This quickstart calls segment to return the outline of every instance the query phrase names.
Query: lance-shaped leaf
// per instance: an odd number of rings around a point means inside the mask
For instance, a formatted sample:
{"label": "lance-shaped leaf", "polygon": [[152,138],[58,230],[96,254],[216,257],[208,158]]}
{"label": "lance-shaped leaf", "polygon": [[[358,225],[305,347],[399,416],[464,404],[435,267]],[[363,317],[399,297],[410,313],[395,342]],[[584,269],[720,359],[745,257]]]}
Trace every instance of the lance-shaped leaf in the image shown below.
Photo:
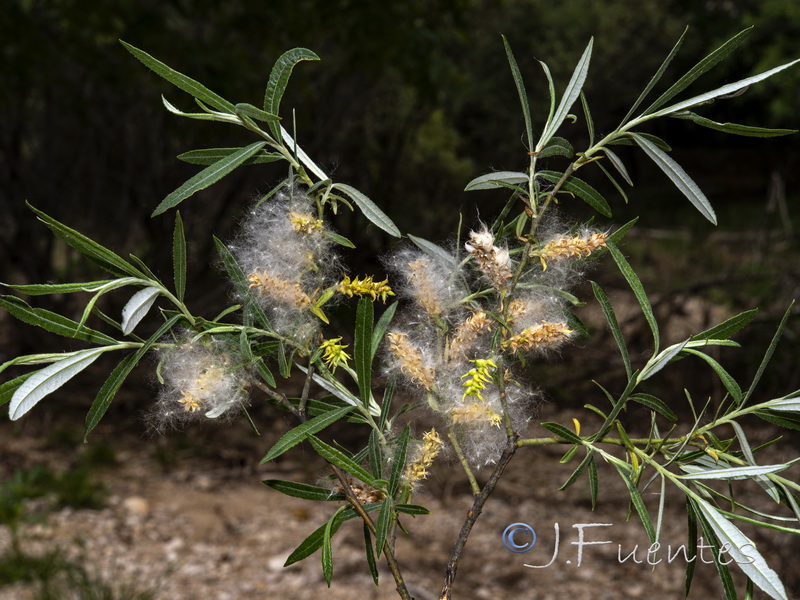
{"label": "lance-shaped leaf", "polygon": [[120,256],[75,230],[59,222],[26,202],[26,204],[53,233],[69,245],[110,273],[117,275],[127,274],[136,277],[142,277],[143,273],[124,260]]}
{"label": "lance-shaped leaf", "polygon": [[280,117],[274,114],[262,110],[248,103],[239,103],[235,105],[235,113],[239,116],[270,123],[276,123],[280,121]]}
{"label": "lance-shaped leaf", "polygon": [[[607,202],[599,192],[586,182],[572,175],[562,186],[561,190],[575,194],[603,216],[611,217],[612,213],[610,207]],[[563,173],[552,171],[539,171],[536,176],[552,183],[556,183],[561,180]]]}
{"label": "lance-shaped leaf", "polygon": [[334,492],[330,489],[299,482],[288,481],[284,480],[268,479],[270,480],[263,480],[264,484],[286,495],[299,498],[316,501],[341,501],[346,499],[345,493],[339,492]]}
{"label": "lance-shaped leaf", "polygon": [[607,296],[600,286],[593,282],[591,282],[592,287],[595,297],[598,301],[609,325],[613,336],[618,346],[626,371],[628,378],[631,378],[632,370],[629,354],[624,337],[620,328],[615,314]]}
{"label": "lance-shaped leaf", "polygon": [[699,466],[691,464],[683,465],[680,468],[687,474],[680,476],[683,480],[737,480],[752,479],[757,477],[779,472],[789,468],[800,459],[796,459],[787,463],[783,464],[766,465],[756,466],[751,465],[739,467],[722,467],[722,468]]}
{"label": "lance-shaped leaf", "polygon": [[317,453],[326,460],[368,485],[372,487],[376,487],[376,479],[352,459],[341,452],[312,435],[306,435],[309,441]]}
{"label": "lance-shaped leaf", "polygon": [[723,366],[709,355],[690,348],[685,348],[684,352],[697,356],[705,361],[717,374],[723,384],[737,404],[741,402],[742,398],[742,392],[740,387],[734,378],[725,370]]}
{"label": "lance-shaped leaf", "polygon": [[95,344],[112,345],[120,342],[103,333],[89,328],[73,320],[48,310],[39,308],[33,308],[21,299],[14,296],[0,296],[0,307],[7,311],[16,318],[28,324],[41,327],[49,332],[66,337],[84,340]]}
{"label": "lance-shaped leaf", "polygon": [[677,162],[651,142],[639,134],[630,133],[630,135],[648,156],[670,179],[676,186],[689,200],[701,214],[713,224],[717,224],[716,215],[710,203],[698,186]]}
{"label": "lance-shaped leaf", "polygon": [[331,187],[343,192],[354,201],[361,211],[364,216],[370,221],[384,231],[395,237],[401,237],[401,232],[388,216],[368,197],[358,190],[348,185],[337,183]]}
{"label": "lance-shaped leaf", "polygon": [[507,58],[517,90],[521,105],[526,131],[529,149],[533,151],[533,139],[532,124],[529,103],[523,79],[516,60],[509,44],[505,36],[501,36],[502,38]]}
{"label": "lance-shaped leaf", "polygon": [[408,238],[421,250],[436,260],[448,266],[449,268],[456,269],[458,265],[458,262],[454,256],[440,246],[427,240],[415,236],[411,234],[407,234]]}
{"label": "lance-shaped leaf", "polygon": [[188,180],[164,199],[153,212],[151,216],[156,216],[177,205],[182,201],[199,191],[208,187],[219,180],[245,162],[264,147],[267,142],[256,142],[233,153],[217,161]]}
{"label": "lance-shaped leaf", "polygon": [[647,85],[634,103],[631,108],[621,122],[621,125],[627,122],[644,99],[650,92],[662,76],[682,45],[685,36],[688,30],[688,25],[684,30],[680,37]]}
{"label": "lance-shaped leaf", "polygon": [[615,153],[604,147],[602,150],[616,170],[618,171],[628,185],[633,186],[633,183],[630,177],[624,164],[619,157]]}
{"label": "lance-shaped leaf", "polygon": [[224,112],[234,113],[234,105],[193,79],[175,70],[143,51],[121,40],[121,44],[135,57],[154,72],[174,85],[198,99]]}
{"label": "lance-shaped leaf", "polygon": [[743,406],[745,404],[756,388],[776,348],[794,305],[794,301],[792,301],[784,314],[782,319],[778,327],[762,360],[750,386],[742,401]]}
{"label": "lance-shaped leaf", "polygon": [[[181,154],[177,156],[178,159],[191,164],[206,165],[210,165],[240,150],[240,148],[208,148],[189,151]],[[283,155],[279,153],[266,151],[262,149],[249,158],[244,164],[258,164],[274,162],[286,159]]]}
{"label": "lance-shaped leaf", "polygon": [[373,355],[372,340],[374,317],[374,309],[373,302],[368,298],[361,298],[357,306],[354,342],[354,366],[358,381],[360,395],[364,406],[369,406],[369,402],[372,395],[371,388],[372,359]]}
{"label": "lance-shaped leaf", "polygon": [[263,464],[276,458],[298,444],[305,440],[308,435],[316,433],[338,421],[354,409],[354,406],[346,406],[341,408],[335,409],[317,416],[292,429],[282,436],[261,460],[259,464]]}
{"label": "lance-shaped leaf", "polygon": [[716,89],[693,97],[662,109],[649,115],[649,118],[653,118],[673,114],[701,104],[707,103],[715,99],[733,94],[793,66],[800,62],[800,58],[792,61],[756,75],[728,84]]}
{"label": "lance-shaped leaf", "polygon": [[551,119],[549,119],[536,146],[535,151],[539,152],[545,147],[566,118],[575,101],[578,99],[587,75],[592,51],[593,41],[593,37],[589,42],[571,77],[560,103]]}
{"label": "lance-shaped leaf", "polygon": [[747,325],[758,313],[758,309],[753,309],[741,313],[722,322],[704,331],[694,335],[689,339],[693,341],[709,339],[727,339]]}
{"label": "lance-shaped leaf", "polygon": [[[272,68],[265,93],[263,108],[268,114],[279,115],[280,104],[292,72],[295,65],[302,61],[315,61],[321,59],[313,52],[305,48],[294,48],[281,55]],[[271,121],[268,126],[277,140],[281,140],[281,129],[277,121]]]}
{"label": "lance-shaped leaf", "polygon": [[764,406],[771,410],[791,412],[800,412],[800,397],[795,396],[791,397],[773,400]]}
{"label": "lance-shaped leaf", "polygon": [[40,295],[49,295],[69,293],[84,292],[90,293],[99,291],[109,284],[117,280],[98,280],[98,281],[55,284],[0,284],[4,286],[24,294],[35,296]]}
{"label": "lance-shaped leaf", "polygon": [[388,306],[375,325],[372,336],[372,355],[371,357],[373,360],[387,330],[390,325],[399,304],[395,302]]}
{"label": "lance-shaped leaf", "polygon": [[9,404],[9,418],[13,421],[18,419],[29,411],[46,396],[59,388],[76,375],[93,363],[108,347],[93,348],[77,352],[72,355],[57,361],[35,373],[17,388]]}
{"label": "lance-shaped leaf", "polygon": [[797,130],[789,129],[777,129],[749,126],[726,122],[727,123],[719,123],[696,114],[692,112],[670,115],[674,117],[691,121],[696,124],[704,127],[726,133],[748,137],[768,138],[782,136],[797,133]]}
{"label": "lance-shaped leaf", "polygon": [[[653,102],[643,113],[645,115],[649,114],[658,109],[702,75],[708,71],[726,57],[741,44],[752,28],[752,27],[742,31],[728,40],[708,55],[702,59],[674,84]],[[677,44],[671,55],[677,50]]]}
{"label": "lance-shaped leaf", "polygon": [[511,184],[520,184],[528,181],[528,176],[526,173],[510,171],[497,171],[480,176],[470,181],[465,187],[465,191],[495,189],[501,186],[502,183]]}
{"label": "lance-shaped leaf", "polygon": [[712,530],[720,543],[721,547],[726,547],[727,552],[740,568],[758,587],[775,600],[788,600],[784,586],[776,572],[769,567],[762,555],[758,552],[754,543],[708,502],[698,497],[692,497],[693,501]]}
{"label": "lance-shaped leaf", "polygon": [[638,382],[648,379],[661,370],[672,360],[685,349],[688,339],[686,341],[676,344],[670,346],[651,358],[643,368],[638,377]]}
{"label": "lance-shaped leaf", "polygon": [[187,258],[186,243],[183,222],[179,212],[177,210],[173,235],[173,271],[176,296],[181,303],[184,299],[186,284]]}
{"label": "lance-shaped leaf", "polygon": [[160,288],[151,286],[143,289],[134,294],[126,304],[122,311],[122,328],[123,334],[127,335],[131,333],[139,322],[145,317],[154,303],[157,297],[162,291]]}
{"label": "lance-shaped leaf", "polygon": [[658,326],[646,293],[637,275],[615,244],[607,241],[606,246],[612,257],[631,288],[638,302],[652,333],[654,340],[654,355],[658,352],[660,345],[660,336]]}

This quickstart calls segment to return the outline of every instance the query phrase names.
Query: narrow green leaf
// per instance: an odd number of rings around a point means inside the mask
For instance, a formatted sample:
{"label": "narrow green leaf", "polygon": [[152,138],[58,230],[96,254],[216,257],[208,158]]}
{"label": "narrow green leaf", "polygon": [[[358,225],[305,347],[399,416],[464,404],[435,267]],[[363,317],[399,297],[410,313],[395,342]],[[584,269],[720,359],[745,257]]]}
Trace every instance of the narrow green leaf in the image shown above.
{"label": "narrow green leaf", "polygon": [[678,476],[682,479],[687,480],[735,480],[752,479],[756,477],[770,474],[780,472],[789,468],[799,459],[784,464],[766,465],[756,466],[752,465],[737,467],[717,467],[707,468],[704,466],[698,466],[690,464],[681,466],[685,474]]}
{"label": "narrow green leaf", "polygon": [[356,323],[354,339],[354,365],[358,381],[359,390],[363,404],[367,407],[372,396],[371,387],[372,359],[373,355],[372,340],[374,316],[374,307],[371,298],[361,297],[358,302],[356,314]]}
{"label": "narrow green leaf", "polygon": [[758,314],[758,309],[753,309],[741,313],[722,322],[704,331],[694,335],[689,339],[693,341],[708,339],[727,339],[747,325]]}
{"label": "narrow green leaf", "polygon": [[326,524],[323,535],[323,540],[321,556],[322,570],[327,586],[330,587],[333,573],[332,546],[331,541],[332,537],[338,527],[333,526],[338,521],[338,517],[346,508],[341,506],[330,518]]}
{"label": "narrow green leaf", "polygon": [[395,302],[388,306],[376,323],[373,330],[371,343],[372,349],[372,354],[371,359],[373,360],[386,332],[388,329],[393,319],[399,303]]}
{"label": "narrow green leaf", "polygon": [[691,121],[700,126],[730,134],[747,137],[768,138],[782,136],[797,133],[798,130],[788,129],[775,129],[749,126],[726,122],[727,123],[719,123],[696,114],[692,112],[669,115],[672,117]]}
{"label": "narrow green leaf", "polygon": [[27,295],[35,296],[61,294],[81,292],[93,293],[98,291],[116,280],[97,280],[99,281],[82,282],[59,284],[24,284],[20,285],[8,284],[0,284],[11,289]]}
{"label": "narrow green leaf", "polygon": [[[305,61],[316,61],[321,59],[313,52],[305,48],[294,48],[282,54],[276,62],[271,71],[265,93],[263,108],[268,113],[279,116],[280,105],[293,69],[298,62]],[[281,139],[281,128],[274,122],[269,122],[270,129],[277,141]]]}
{"label": "narrow green leaf", "polygon": [[40,327],[50,332],[61,336],[88,341],[95,344],[110,345],[118,344],[118,341],[103,333],[81,325],[71,319],[45,309],[31,307],[21,299],[14,296],[0,296],[0,307],[19,320],[28,324]]}
{"label": "narrow green leaf", "polygon": [[375,587],[379,585],[379,575],[375,553],[373,549],[370,530],[366,523],[363,523],[363,528],[365,547],[366,558]]}
{"label": "narrow green leaf", "polygon": [[256,120],[269,123],[277,123],[282,119],[277,115],[264,111],[248,103],[237,103],[235,106],[235,112],[237,116],[250,118]]}
{"label": "narrow green leaf", "polygon": [[502,183],[515,184],[527,183],[528,179],[527,173],[507,171],[497,171],[480,176],[470,181],[466,186],[464,191],[469,191],[495,189]]}
{"label": "narrow green leaf", "polygon": [[592,281],[591,283],[594,295],[598,302],[608,323],[621,355],[626,371],[627,376],[630,379],[632,371],[629,354],[623,335],[612,307],[605,293],[599,285]]}
{"label": "narrow green leaf", "polygon": [[336,183],[331,188],[340,190],[353,200],[367,219],[384,231],[395,237],[401,237],[401,232],[388,216],[370,199],[360,191],[348,185]]}
{"label": "narrow green leaf", "polygon": [[161,339],[171,328],[183,318],[181,314],[176,314],[163,323],[135,352],[125,357],[112,372],[106,380],[96,396],[87,414],[85,421],[86,428],[84,434],[84,442],[88,435],[97,425],[104,415],[117,392],[120,388],[130,373],[155,343]]}
{"label": "narrow green leaf", "polygon": [[124,260],[120,256],[75,230],[59,222],[26,202],[27,206],[36,214],[38,219],[44,223],[56,236],[107,271],[116,275],[122,275],[126,274],[138,278],[144,274]]}
{"label": "narrow green leaf", "polygon": [[321,234],[331,240],[335,243],[341,246],[353,249],[357,247],[349,239],[334,232],[325,230]]}
{"label": "narrow green leaf", "polygon": [[776,348],[783,331],[785,327],[794,305],[794,301],[792,301],[786,311],[766,352],[750,386],[742,401],[742,406],[746,403],[756,388]]}
{"label": "narrow green leaf", "polygon": [[577,434],[560,424],[552,422],[542,422],[541,426],[570,443],[579,444],[583,444],[582,439]]}
{"label": "narrow green leaf", "polygon": [[351,510],[350,514],[344,513],[337,513],[337,517],[333,525],[329,529],[327,523],[318,528],[307,537],[301,543],[289,556],[285,562],[283,567],[287,567],[306,558],[318,550],[322,545],[326,530],[329,530],[329,536],[331,536],[336,532],[343,522],[356,516],[356,512]]}
{"label": "narrow green leaf", "polygon": [[259,464],[263,464],[273,460],[290,449],[303,441],[310,435],[318,432],[332,424],[338,421],[353,410],[354,406],[346,406],[320,415],[311,419],[292,429],[285,434],[278,440],[261,460]]}
{"label": "narrow green leaf", "polygon": [[124,335],[129,335],[147,314],[162,290],[158,287],[150,286],[136,292],[130,299],[123,308],[122,313],[122,331]]}
{"label": "narrow green leaf", "polygon": [[[610,207],[607,202],[597,190],[583,180],[572,175],[562,186],[562,190],[576,195],[587,203],[595,210],[604,216],[611,217],[612,213]],[[537,172],[537,176],[551,183],[556,183],[562,178],[563,174],[555,171],[544,170]]]}
{"label": "narrow green leaf", "polygon": [[622,197],[625,204],[629,204],[628,196],[623,188],[612,175],[603,165],[602,163],[598,162],[597,165],[615,187]]}
{"label": "narrow green leaf", "polygon": [[262,481],[265,485],[283,494],[293,497],[315,501],[342,501],[346,499],[346,495],[341,492],[335,492],[330,489],[304,483],[283,480],[269,479]]}
{"label": "narrow green leaf", "polygon": [[702,516],[701,522],[706,523],[713,532],[720,544],[727,547],[727,552],[745,574],[763,591],[772,598],[776,600],[787,600],[786,591],[777,573],[768,566],[764,558],[756,549],[756,545],[715,508],[704,500],[695,496],[692,501],[696,504]]}
{"label": "narrow green leaf", "polygon": [[[673,151],[671,147],[666,141],[659,137],[652,134],[641,132],[637,132],[637,134],[651,142],[664,152],[668,152]],[[608,143],[611,145],[617,145],[636,146],[636,143],[629,132],[624,135],[616,138],[612,141]]]}
{"label": "narrow green leaf", "polygon": [[388,489],[390,497],[394,497],[398,491],[401,481],[402,475],[406,465],[406,458],[408,446],[410,438],[410,426],[407,424],[397,439]]}
{"label": "narrow green leaf", "polygon": [[800,415],[780,413],[761,409],[754,411],[755,415],[764,420],[788,429],[796,430],[800,430]]}
{"label": "narrow green leaf", "polygon": [[621,122],[620,126],[626,123],[634,113],[644,99],[658,82],[679,50],[683,42],[685,36],[688,30],[688,25],[684,30],[680,37],[647,85],[634,103],[631,108]]}
{"label": "narrow green leaf", "polygon": [[630,177],[624,164],[619,157],[615,153],[604,147],[602,150],[611,163],[618,172],[623,178],[628,185],[633,186],[633,183]]}
{"label": "narrow green leaf", "polygon": [[752,28],[752,26],[740,32],[728,40],[700,61],[674,84],[651,104],[642,114],[645,115],[652,113],[686,88],[699,77],[708,71],[725,58],[742,43]]}
{"label": "narrow green leaf", "polygon": [[544,158],[554,156],[562,156],[568,158],[573,158],[575,155],[575,150],[571,143],[563,137],[554,136],[551,139],[543,150],[538,155],[539,158]]}
{"label": "narrow green leaf", "polygon": [[541,151],[558,129],[566,118],[575,101],[578,99],[587,75],[593,46],[593,38],[591,38],[569,81],[558,107],[551,119],[549,119],[539,140],[536,145],[535,151]]}
{"label": "narrow green leaf", "polygon": [[431,514],[430,510],[424,507],[419,505],[409,504],[395,504],[395,510],[400,513],[408,514],[414,516],[426,515]]}
{"label": "narrow green leaf", "polygon": [[796,392],[790,395],[790,396],[770,401],[765,408],[776,411],[795,412],[800,412],[800,397],[795,396]]}
{"label": "narrow green leaf", "polygon": [[378,478],[382,477],[382,455],[380,443],[377,430],[373,429],[370,433],[368,444],[368,454],[370,469],[373,475]]}
{"label": "narrow green leaf", "polygon": [[687,495],[686,500],[687,526],[687,555],[685,576],[684,589],[685,597],[688,599],[697,561],[697,543],[698,539],[697,532],[697,510],[691,499]]}
{"label": "narrow green leaf", "polygon": [[376,537],[375,548],[377,553],[382,554],[387,536],[389,532],[390,526],[395,517],[394,506],[393,500],[391,496],[387,496],[380,505],[380,510],[376,524]]}
{"label": "narrow green leaf", "polygon": [[266,142],[256,142],[233,153],[219,160],[201,171],[192,177],[166,197],[153,212],[151,216],[156,216],[163,213],[197,192],[210,186],[241,165],[265,146]]}
{"label": "narrow green leaf", "polygon": [[590,491],[592,510],[594,511],[596,507],[598,495],[598,487],[599,481],[595,457],[593,452],[587,449],[588,455],[590,458],[588,465],[588,475]]}
{"label": "narrow green leaf", "polygon": [[639,382],[645,381],[661,370],[670,362],[678,356],[685,349],[688,339],[680,343],[672,345],[652,357],[643,368],[637,380]]}
{"label": "narrow green leaf", "polygon": [[307,437],[314,449],[321,457],[357,478],[366,484],[372,487],[376,487],[375,483],[376,479],[358,464],[338,450],[320,440],[313,435],[307,434]]}
{"label": "narrow green leaf", "polygon": [[613,465],[626,485],[632,503],[642,523],[650,541],[653,543],[656,541],[656,534],[650,517],[641,495],[632,479],[622,466],[615,463]]}
{"label": "narrow green leaf", "polygon": [[533,152],[533,135],[530,108],[527,94],[522,76],[517,63],[510,46],[505,36],[501,36],[503,41],[507,59],[518,94],[520,100],[525,127],[529,150]]}
{"label": "narrow green leaf", "polygon": [[736,403],[740,403],[742,399],[742,390],[734,378],[725,370],[723,366],[710,356],[702,352],[689,348],[684,348],[683,352],[697,356],[706,362],[715,372]]}
{"label": "narrow green leaf", "polygon": [[766,79],[800,62],[800,59],[797,59],[767,71],[738,81],[674,104],[649,115],[650,119],[673,114],[701,104],[707,103],[723,96],[728,96],[746,88],[756,83]]}
{"label": "narrow green leaf", "polygon": [[46,396],[59,388],[94,362],[108,347],[92,348],[77,352],[70,356],[57,361],[36,372],[17,388],[9,403],[9,418],[13,421],[17,420],[29,411]]}
{"label": "narrow green leaf", "polygon": [[660,346],[660,338],[658,326],[646,293],[637,275],[615,244],[607,242],[606,247],[612,256],[619,269],[631,288],[639,304],[645,318],[651,330],[654,340],[654,355],[657,354]]}
{"label": "narrow green leaf", "polygon": [[[211,148],[188,151],[177,156],[178,159],[191,164],[206,165],[210,165],[240,150],[240,148]],[[244,164],[260,164],[274,162],[285,159],[285,157],[279,153],[266,151],[262,149],[249,158]]]}
{"label": "narrow green leaf", "polygon": [[648,156],[670,179],[676,186],[689,200],[701,214],[713,224],[717,224],[716,215],[709,201],[689,175],[670,157],[641,135],[632,133],[631,136]]}
{"label": "narrow green leaf", "polygon": [[175,290],[177,299],[182,302],[184,298],[186,285],[187,259],[187,252],[184,228],[182,219],[178,210],[176,212],[175,225],[173,233],[173,269]]}
{"label": "narrow green leaf", "polygon": [[593,146],[595,137],[594,124],[591,115],[589,107],[585,95],[581,89],[579,97],[580,97],[582,108],[585,116],[587,127],[587,131],[589,136],[589,140],[588,145]]}
{"label": "narrow green leaf", "polygon": [[233,113],[234,109],[233,104],[224,99],[198,82],[174,70],[145,52],[121,40],[121,44],[135,57],[154,72],[174,85],[198,99],[224,112]]}
{"label": "narrow green leaf", "polygon": [[[581,462],[568,478],[563,485],[557,489],[562,492],[575,483],[580,476],[587,468],[593,457],[592,451],[587,451],[587,454]],[[577,449],[578,445],[570,447],[572,449]]]}
{"label": "narrow green leaf", "polygon": [[677,415],[671,410],[667,404],[657,397],[644,393],[637,393],[631,395],[629,399],[645,406],[669,420],[674,422],[678,420]]}

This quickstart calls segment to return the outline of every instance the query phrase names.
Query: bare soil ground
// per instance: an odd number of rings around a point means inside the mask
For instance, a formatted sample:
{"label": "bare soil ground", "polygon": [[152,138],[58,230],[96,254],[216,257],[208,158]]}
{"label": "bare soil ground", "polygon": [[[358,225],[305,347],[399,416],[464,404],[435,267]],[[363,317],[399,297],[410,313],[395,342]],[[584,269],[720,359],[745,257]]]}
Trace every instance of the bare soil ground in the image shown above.
{"label": "bare soil ground", "polygon": [[[22,525],[23,549],[34,554],[58,547],[99,576],[144,590],[155,590],[158,599],[351,598],[389,599],[397,597],[390,574],[381,566],[381,586],[376,588],[364,561],[362,528],[353,521],[344,525],[334,539],[334,581],[329,591],[321,574],[319,554],[286,569],[282,565],[295,546],[333,513],[337,503],[313,503],[283,496],[260,483],[262,479],[274,478],[316,482],[326,469],[313,453],[301,449],[276,463],[254,467],[286,425],[280,421],[258,438],[241,422],[224,429],[201,428],[158,439],[142,438],[140,421],[102,425],[90,444],[117,447],[117,465],[96,471],[108,490],[104,508],[97,510],[46,510],[43,518]],[[473,531],[457,577],[455,599],[533,599],[592,598],[597,600],[625,598],[669,599],[683,597],[685,560],[675,552],[686,539],[686,522],[680,498],[668,496],[662,541],[673,546],[671,564],[663,552],[650,561],[662,560],[655,569],[647,564],[648,539],[636,517],[627,522],[627,492],[612,469],[601,469],[602,502],[592,513],[585,479],[563,493],[556,490],[571,472],[570,465],[560,465],[558,448],[521,451]],[[437,599],[446,561],[471,500],[456,465],[440,465],[414,500],[431,509],[432,515],[405,519],[409,533],[398,536],[397,553],[410,589],[417,600]],[[5,479],[14,470],[43,464],[54,470],[66,469],[87,446],[52,439],[55,423],[33,416],[23,425],[0,424],[0,469]],[[798,597],[794,557],[800,545],[788,535],[766,535],[748,530],[761,551]],[[529,553],[513,554],[502,545],[502,531],[515,521],[530,524],[538,534],[537,543]],[[698,564],[690,599],[722,597],[716,573],[710,564]],[[35,585],[0,588],[0,600],[34,599]],[[542,418],[568,423],[571,415],[551,403],[542,408]],[[584,542],[611,542],[578,547],[580,524],[598,524],[584,527]],[[7,550],[10,537],[6,528],[0,529],[0,552]],[[658,499],[655,490],[644,495],[654,515]],[[43,507],[39,499],[29,506],[31,514]]]}

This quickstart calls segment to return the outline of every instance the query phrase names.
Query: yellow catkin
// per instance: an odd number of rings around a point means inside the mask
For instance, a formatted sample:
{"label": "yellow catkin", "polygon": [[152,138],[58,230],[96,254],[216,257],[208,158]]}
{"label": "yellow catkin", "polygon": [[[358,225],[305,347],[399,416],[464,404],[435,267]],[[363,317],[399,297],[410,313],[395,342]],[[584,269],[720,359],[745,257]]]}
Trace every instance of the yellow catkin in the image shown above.
{"label": "yellow catkin", "polygon": [[310,214],[307,214],[291,211],[288,216],[293,230],[297,233],[307,235],[322,228],[324,224],[322,220],[317,219]]}
{"label": "yellow catkin", "polygon": [[503,418],[497,413],[487,404],[483,402],[473,402],[468,404],[457,406],[450,411],[451,418],[454,424],[460,424],[468,426],[475,426],[485,422],[499,427]]}
{"label": "yellow catkin", "polygon": [[441,314],[443,310],[436,291],[437,287],[431,276],[430,271],[431,263],[430,259],[423,257],[408,263],[408,268],[410,272],[409,279],[414,291],[413,294],[417,301],[430,316],[435,317]]}
{"label": "yellow catkin", "polygon": [[401,371],[415,383],[420,385],[428,389],[432,388],[434,381],[434,369],[424,366],[422,354],[414,345],[409,342],[406,334],[397,332],[390,332],[387,336],[389,343],[389,350],[398,360]]}
{"label": "yellow catkin", "polygon": [[385,303],[388,296],[393,296],[395,295],[388,283],[388,278],[380,282],[374,282],[372,276],[367,276],[360,280],[358,276],[351,280],[349,276],[344,276],[337,288],[339,292],[352,298],[354,295],[360,297],[366,295],[370,296],[374,300],[380,299]]}
{"label": "yellow catkin", "polygon": [[293,305],[299,308],[307,308],[311,303],[311,299],[302,289],[298,284],[289,282],[278,277],[272,276],[265,270],[260,271],[256,269],[249,275],[250,289],[255,288],[261,296],[269,296],[283,303]]}
{"label": "yellow catkin", "polygon": [[573,237],[565,236],[557,237],[546,244],[542,247],[531,251],[531,255],[539,258],[544,269],[546,269],[548,260],[563,258],[582,257],[587,257],[593,252],[601,247],[605,247],[607,236],[605,233],[595,233],[588,236],[582,236],[576,233]]}
{"label": "yellow catkin", "polygon": [[512,353],[519,350],[528,351],[539,348],[555,347],[570,337],[575,332],[568,328],[565,322],[544,322],[527,328],[518,334],[511,337],[503,343],[503,347],[511,349]]}
{"label": "yellow catkin", "polygon": [[435,459],[442,447],[443,443],[435,429],[432,429],[423,435],[423,442],[417,458],[412,462],[407,465],[404,476],[405,480],[412,483],[425,479],[429,474],[428,469],[433,463]]}
{"label": "yellow catkin", "polygon": [[491,324],[491,319],[484,311],[476,311],[463,322],[458,325],[454,335],[450,342],[450,360],[462,360],[466,359],[468,353],[473,347],[480,333],[487,330]]}

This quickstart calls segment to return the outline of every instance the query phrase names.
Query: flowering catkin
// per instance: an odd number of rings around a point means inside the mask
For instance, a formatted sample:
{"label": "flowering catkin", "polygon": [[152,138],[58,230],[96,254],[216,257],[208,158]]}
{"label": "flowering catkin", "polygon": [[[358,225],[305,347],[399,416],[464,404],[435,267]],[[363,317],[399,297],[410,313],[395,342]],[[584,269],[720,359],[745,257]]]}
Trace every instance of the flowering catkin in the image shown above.
{"label": "flowering catkin", "polygon": [[170,426],[177,427],[194,420],[213,419],[237,413],[247,401],[248,373],[220,342],[186,341],[161,352],[163,357],[160,369],[163,379],[156,402],[149,414],[149,420],[153,430],[160,431]]}

